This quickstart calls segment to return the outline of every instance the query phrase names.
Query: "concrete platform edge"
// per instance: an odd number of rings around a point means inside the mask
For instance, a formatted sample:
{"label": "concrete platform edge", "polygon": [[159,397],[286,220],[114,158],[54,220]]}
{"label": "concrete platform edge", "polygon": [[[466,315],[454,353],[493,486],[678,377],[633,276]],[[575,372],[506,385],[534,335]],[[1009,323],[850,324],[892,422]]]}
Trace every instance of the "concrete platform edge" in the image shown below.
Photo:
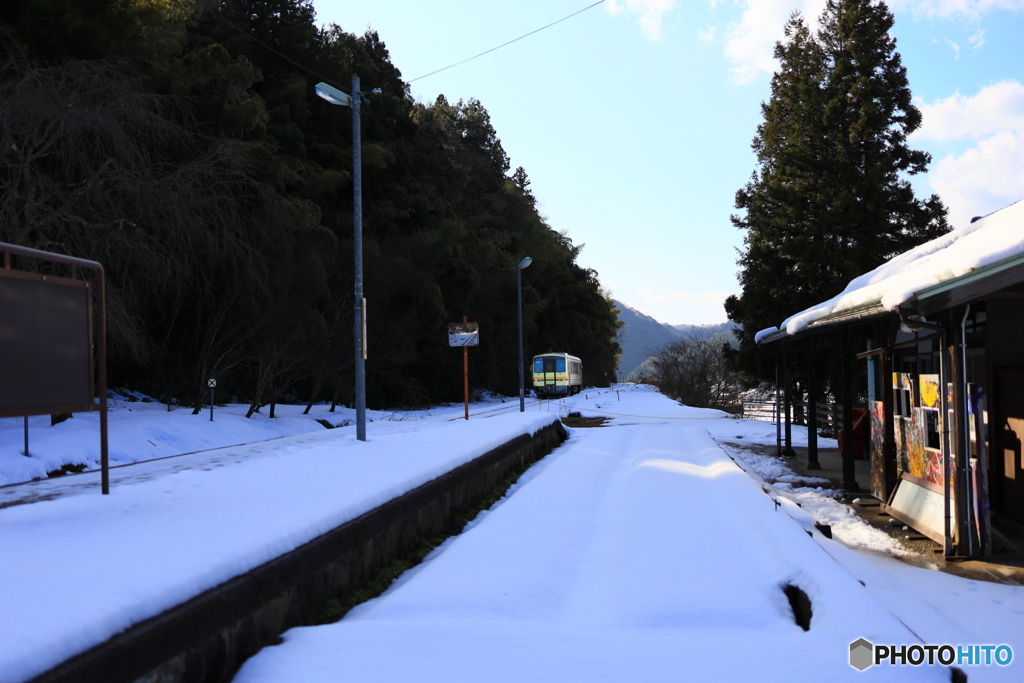
{"label": "concrete platform edge", "polygon": [[533,435],[520,436],[439,477],[348,522],[290,552],[199,595],[174,608],[138,624],[128,630],[32,679],[30,683],[220,683],[230,680],[244,661],[263,647],[278,642],[280,634],[292,627],[312,624],[325,601],[354,586],[363,572],[386,563],[420,534],[440,530],[453,510],[492,489],[513,466],[537,461],[567,438],[562,425],[556,421]]}

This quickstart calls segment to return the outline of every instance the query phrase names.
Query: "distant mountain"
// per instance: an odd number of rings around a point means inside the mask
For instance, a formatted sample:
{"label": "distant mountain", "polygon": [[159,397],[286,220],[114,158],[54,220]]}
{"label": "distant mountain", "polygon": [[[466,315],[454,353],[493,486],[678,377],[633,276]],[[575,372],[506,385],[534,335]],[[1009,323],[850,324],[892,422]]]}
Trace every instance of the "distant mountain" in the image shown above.
{"label": "distant mountain", "polygon": [[696,331],[710,335],[734,329],[738,326],[732,322],[724,322],[724,323],[705,325],[694,325],[682,324],[670,326],[681,334],[685,334]]}
{"label": "distant mountain", "polygon": [[622,351],[617,373],[620,381],[624,380],[652,355],[668,344],[679,339],[687,334],[696,332],[710,336],[733,329],[736,324],[729,322],[712,325],[670,325],[662,323],[620,301],[614,300],[614,304],[619,310],[619,319],[624,325],[619,334],[619,341]]}
{"label": "distant mountain", "polygon": [[622,351],[618,369],[618,378],[622,381],[651,355],[667,344],[679,338],[681,333],[669,325],[663,324],[619,301],[614,301],[615,306],[619,309],[619,319],[625,326],[620,330],[619,341]]}

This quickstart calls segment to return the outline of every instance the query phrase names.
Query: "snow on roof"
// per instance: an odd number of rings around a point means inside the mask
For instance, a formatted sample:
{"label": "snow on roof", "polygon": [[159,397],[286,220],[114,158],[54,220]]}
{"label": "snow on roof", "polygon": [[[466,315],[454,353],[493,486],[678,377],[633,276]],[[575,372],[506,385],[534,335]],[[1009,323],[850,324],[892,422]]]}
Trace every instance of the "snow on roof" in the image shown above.
{"label": "snow on roof", "polygon": [[852,280],[839,295],[791,316],[780,327],[792,336],[816,320],[844,311],[876,302],[885,310],[894,310],[923,290],[945,281],[965,275],[978,269],[1024,253],[1024,199],[899,255],[875,269]]}
{"label": "snow on roof", "polygon": [[760,343],[761,339],[769,335],[778,331],[777,327],[772,326],[765,329],[759,331],[755,334],[754,339],[755,344]]}

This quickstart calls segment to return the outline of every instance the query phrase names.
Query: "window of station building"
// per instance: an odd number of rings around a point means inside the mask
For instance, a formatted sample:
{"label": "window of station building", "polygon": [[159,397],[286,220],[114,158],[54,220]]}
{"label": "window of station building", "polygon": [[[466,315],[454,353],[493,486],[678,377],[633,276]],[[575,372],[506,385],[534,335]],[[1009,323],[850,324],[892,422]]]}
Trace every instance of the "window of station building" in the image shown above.
{"label": "window of station building", "polygon": [[912,402],[911,389],[901,389],[897,387],[893,389],[894,393],[894,412],[896,416],[907,417],[911,417]]}
{"label": "window of station building", "polygon": [[923,411],[925,418],[925,446],[930,449],[941,450],[941,445],[938,417],[940,411],[929,409],[924,409]]}

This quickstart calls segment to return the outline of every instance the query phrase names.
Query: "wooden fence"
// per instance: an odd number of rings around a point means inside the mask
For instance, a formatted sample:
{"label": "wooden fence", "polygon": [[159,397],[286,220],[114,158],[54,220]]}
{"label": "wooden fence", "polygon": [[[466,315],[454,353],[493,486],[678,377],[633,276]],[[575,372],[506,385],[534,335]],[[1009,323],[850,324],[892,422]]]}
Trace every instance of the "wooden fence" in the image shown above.
{"label": "wooden fence", "polygon": [[[831,438],[835,438],[843,426],[843,408],[841,404],[835,403],[824,403],[818,402],[816,406],[816,422],[819,435]],[[743,402],[743,418],[748,419],[775,422],[777,410],[775,401],[765,401],[752,400]],[[802,403],[794,402],[791,408],[795,425],[798,407],[803,407]],[[780,407],[784,410],[784,404]]]}

